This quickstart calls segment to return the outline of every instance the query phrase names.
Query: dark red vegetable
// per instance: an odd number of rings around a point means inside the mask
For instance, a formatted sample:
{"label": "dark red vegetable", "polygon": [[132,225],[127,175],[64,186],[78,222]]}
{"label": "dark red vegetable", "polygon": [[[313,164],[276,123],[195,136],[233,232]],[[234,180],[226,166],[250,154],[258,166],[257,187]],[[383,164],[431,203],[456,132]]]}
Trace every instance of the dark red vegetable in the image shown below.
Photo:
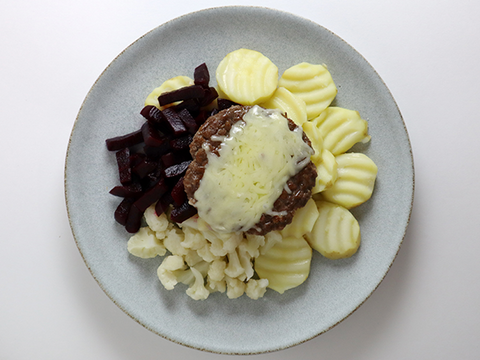
{"label": "dark red vegetable", "polygon": [[189,135],[173,139],[170,142],[170,148],[173,150],[184,150],[189,148],[189,146],[193,139],[193,136],[189,134]]}
{"label": "dark red vegetable", "polygon": [[137,205],[133,203],[128,214],[127,221],[126,219],[125,229],[130,233],[136,233],[140,229],[142,217],[143,217],[144,210],[139,209]]}
{"label": "dark red vegetable", "polygon": [[157,201],[168,191],[168,187],[163,179],[159,179],[161,180],[155,185],[147,191],[139,198],[135,202],[133,205],[137,207],[142,213],[151,205]]}
{"label": "dark red vegetable", "polygon": [[171,131],[173,132],[174,136],[180,136],[186,133],[188,131],[187,130],[181,119],[176,112],[176,111],[170,108],[167,108],[162,111],[166,119],[166,121]]}
{"label": "dark red vegetable", "polygon": [[165,146],[165,142],[169,140],[155,128],[152,123],[148,122],[145,122],[141,128],[144,141],[145,145],[147,146],[154,147],[158,147]]}
{"label": "dark red vegetable", "polygon": [[170,216],[171,220],[177,223],[181,223],[191,217],[197,213],[197,209],[189,204],[186,200],[182,205],[178,207],[174,207],[170,214]]}
{"label": "dark red vegetable", "polygon": [[158,162],[151,159],[147,157],[143,159],[134,166],[132,168],[133,172],[138,175],[140,179],[144,178],[150,173],[157,169],[158,163]]}
{"label": "dark red vegetable", "polygon": [[191,135],[195,134],[198,129],[199,126],[191,114],[187,109],[182,109],[177,113],[180,118],[188,131]]}
{"label": "dark red vegetable", "polygon": [[182,88],[165,93],[159,96],[158,99],[160,105],[163,106],[179,101],[187,100],[192,99],[200,99],[204,97],[205,91],[202,86],[198,85],[193,85],[189,86],[183,87]]}
{"label": "dark red vegetable", "polygon": [[132,180],[132,176],[130,164],[130,152],[129,148],[124,148],[124,149],[117,152],[116,153],[116,158],[117,162],[120,181],[122,185],[128,185],[130,184]]}
{"label": "dark red vegetable", "polygon": [[124,198],[115,210],[114,217],[117,222],[122,225],[125,226],[127,222],[129,212],[132,205],[135,200],[133,199],[135,198]]}
{"label": "dark red vegetable", "polygon": [[127,147],[131,147],[140,143],[143,142],[143,136],[141,130],[137,130],[137,131],[121,136],[116,137],[112,138],[106,140],[107,149],[111,151],[115,151],[120,150]]}
{"label": "dark red vegetable", "polygon": [[133,197],[141,195],[143,190],[141,185],[138,183],[133,183],[133,184],[126,186],[117,186],[112,189],[111,189],[109,193],[115,196],[124,197]]}
{"label": "dark red vegetable", "polygon": [[171,195],[175,204],[175,205],[179,206],[183,204],[187,199],[187,196],[184,189],[183,177],[181,177],[171,190]]}
{"label": "dark red vegetable", "polygon": [[158,200],[155,206],[155,212],[157,216],[158,216],[165,212],[168,208],[173,202],[173,199],[170,193],[166,193],[162,198]]}
{"label": "dark red vegetable", "polygon": [[156,107],[152,105],[146,105],[141,111],[141,115],[143,116],[149,121],[153,123],[160,123],[164,121],[165,121],[165,119],[161,111]]}
{"label": "dark red vegetable", "polygon": [[170,178],[182,175],[185,173],[188,167],[192,160],[188,160],[188,161],[181,162],[180,164],[176,164],[169,167],[165,169],[165,176],[166,178]]}
{"label": "dark red vegetable", "polygon": [[230,108],[231,106],[238,105],[240,105],[230,100],[221,98],[218,98],[217,100],[217,104],[218,110],[222,110]]}
{"label": "dark red vegetable", "polygon": [[210,78],[209,72],[207,67],[205,63],[203,63],[195,68],[194,73],[194,83],[195,85],[199,85],[205,88],[207,88],[209,84]]}

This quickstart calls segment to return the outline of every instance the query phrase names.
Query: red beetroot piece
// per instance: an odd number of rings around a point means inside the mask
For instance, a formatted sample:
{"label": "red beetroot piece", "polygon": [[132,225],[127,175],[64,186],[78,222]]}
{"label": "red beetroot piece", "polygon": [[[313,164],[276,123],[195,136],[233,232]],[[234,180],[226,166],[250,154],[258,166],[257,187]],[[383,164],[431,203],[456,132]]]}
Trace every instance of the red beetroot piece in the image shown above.
{"label": "red beetroot piece", "polygon": [[169,167],[165,169],[165,176],[166,178],[170,178],[182,175],[185,173],[188,167],[191,162],[191,160],[187,160],[180,163],[181,164],[176,164]]}
{"label": "red beetroot piece", "polygon": [[181,223],[189,218],[193,216],[197,213],[197,209],[189,204],[186,200],[182,205],[178,207],[174,207],[170,214],[170,216],[171,220],[177,223]]}
{"label": "red beetroot piece", "polygon": [[181,205],[187,200],[187,196],[185,192],[183,180],[185,178],[181,177],[178,181],[173,187],[171,191],[171,195],[176,206],[180,206]]}
{"label": "red beetroot piece", "polygon": [[127,224],[128,215],[130,211],[130,209],[135,200],[134,198],[126,198],[121,201],[121,202],[117,207],[115,211],[114,216],[115,220],[120,224],[124,226]]}
{"label": "red beetroot piece", "polygon": [[182,121],[186,128],[191,135],[195,134],[199,127],[190,112],[186,109],[183,109],[178,112],[178,115]]}
{"label": "red beetroot piece", "polygon": [[116,153],[116,157],[118,168],[120,181],[122,185],[129,185],[132,181],[132,175],[130,163],[130,152],[129,148],[124,148],[124,149],[117,152]]}
{"label": "red beetroot piece", "polygon": [[183,87],[182,88],[165,93],[159,96],[158,99],[160,105],[163,106],[179,101],[187,100],[192,99],[202,99],[205,95],[205,91],[202,86],[196,85],[189,86]]}
{"label": "red beetroot piece", "polygon": [[124,197],[135,197],[141,195],[143,191],[142,186],[138,183],[133,183],[133,184],[126,186],[117,186],[112,189],[111,189],[109,193],[115,196]]}
{"label": "red beetroot piece", "polygon": [[139,144],[143,141],[143,136],[141,130],[137,130],[137,131],[121,136],[116,137],[112,138],[106,140],[106,145],[108,150],[112,151],[116,151]]}
{"label": "red beetroot piece", "polygon": [[167,108],[162,111],[164,116],[165,116],[167,123],[167,124],[175,137],[180,136],[186,133],[188,131],[187,130],[183,122],[174,109],[170,108]]}
{"label": "red beetroot piece", "polygon": [[194,83],[195,85],[199,85],[205,88],[207,88],[209,84],[210,78],[209,72],[207,67],[205,63],[203,63],[195,68],[194,73]]}

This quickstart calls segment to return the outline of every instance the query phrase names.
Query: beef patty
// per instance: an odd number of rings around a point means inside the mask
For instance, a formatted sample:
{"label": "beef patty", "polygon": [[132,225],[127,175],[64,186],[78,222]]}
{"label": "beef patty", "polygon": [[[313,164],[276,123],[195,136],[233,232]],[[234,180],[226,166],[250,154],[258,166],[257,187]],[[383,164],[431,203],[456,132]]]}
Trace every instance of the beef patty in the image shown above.
{"label": "beef patty", "polygon": [[[209,117],[196,133],[190,146],[190,150],[193,160],[188,169],[184,178],[184,183],[185,191],[191,204],[194,206],[196,201],[194,195],[199,187],[208,161],[206,148],[217,155],[219,155],[218,150],[221,144],[221,139],[229,134],[231,127],[238,121],[242,120],[244,115],[250,110],[251,106],[243,106],[237,105],[221,111],[215,115]],[[256,224],[247,233],[258,235],[264,235],[270,231],[281,230],[292,221],[295,210],[304,206],[311,197],[311,190],[315,184],[317,174],[315,165],[310,161],[303,169],[293,176],[287,182],[288,192],[285,188],[281,194],[274,203],[272,210],[269,214],[264,213]],[[292,131],[298,126],[292,121],[287,118],[290,131]],[[311,146],[310,140],[303,132],[303,141]]]}

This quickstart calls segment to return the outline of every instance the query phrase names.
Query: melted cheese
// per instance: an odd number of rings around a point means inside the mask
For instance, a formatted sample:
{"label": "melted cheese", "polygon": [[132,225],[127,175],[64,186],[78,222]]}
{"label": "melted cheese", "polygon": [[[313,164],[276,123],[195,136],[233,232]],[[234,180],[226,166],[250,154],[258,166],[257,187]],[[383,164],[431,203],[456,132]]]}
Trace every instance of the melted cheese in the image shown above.
{"label": "melted cheese", "polygon": [[209,224],[212,229],[218,232],[229,232],[246,231],[250,229],[259,221],[262,213],[272,213],[273,205],[284,189],[288,188],[286,181],[301,170],[308,163],[313,152],[312,148],[302,140],[303,132],[302,127],[297,127],[293,132],[289,130],[287,119],[277,110],[267,110],[255,105],[243,116],[243,121],[239,121],[232,127],[228,136],[224,138],[218,150],[219,156],[207,149],[208,163],[199,187],[195,193],[196,205],[200,217]]}

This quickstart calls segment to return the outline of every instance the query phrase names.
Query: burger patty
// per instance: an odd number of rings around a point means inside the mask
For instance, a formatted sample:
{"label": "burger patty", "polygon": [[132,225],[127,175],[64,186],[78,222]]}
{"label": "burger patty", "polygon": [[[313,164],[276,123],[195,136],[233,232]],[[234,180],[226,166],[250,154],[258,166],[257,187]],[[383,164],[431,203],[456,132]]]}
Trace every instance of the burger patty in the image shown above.
{"label": "burger patty", "polygon": [[[200,185],[208,160],[206,148],[207,149],[219,156],[218,150],[221,145],[221,139],[229,134],[231,127],[238,121],[242,120],[244,115],[250,110],[251,106],[243,106],[237,105],[221,111],[215,115],[211,116],[199,129],[196,133],[190,146],[190,150],[193,160],[188,169],[184,178],[184,183],[185,191],[191,204],[194,206],[196,201],[194,195]],[[288,191],[284,190],[274,203],[272,210],[269,214],[263,213],[259,221],[246,233],[258,235],[264,235],[270,231],[281,230],[292,221],[295,210],[304,206],[311,197],[311,190],[315,184],[317,174],[315,165],[310,161],[303,169],[293,176],[287,181]],[[297,127],[293,121],[287,119],[291,132]],[[310,140],[303,132],[303,138],[304,142],[311,146]]]}

